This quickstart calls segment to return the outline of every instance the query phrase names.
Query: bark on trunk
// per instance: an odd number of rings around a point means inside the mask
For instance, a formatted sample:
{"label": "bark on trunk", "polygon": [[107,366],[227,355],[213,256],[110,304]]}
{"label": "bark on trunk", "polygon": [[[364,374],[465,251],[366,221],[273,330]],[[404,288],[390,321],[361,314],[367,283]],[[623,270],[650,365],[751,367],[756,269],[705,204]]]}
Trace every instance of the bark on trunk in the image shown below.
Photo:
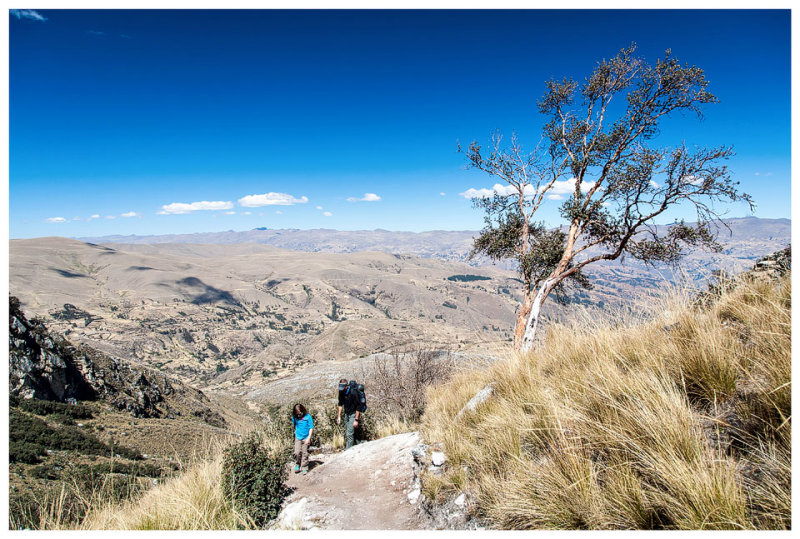
{"label": "bark on trunk", "polygon": [[530,310],[526,322],[524,332],[519,349],[522,353],[526,353],[532,348],[538,324],[538,320],[541,313],[541,308],[545,300],[549,294],[555,281],[556,280],[551,278],[546,280],[542,285],[531,303]]}
{"label": "bark on trunk", "polygon": [[514,334],[514,351],[520,351],[522,344],[527,324],[528,319],[533,303],[533,297],[530,292],[525,294],[523,301],[517,314],[517,319]]}

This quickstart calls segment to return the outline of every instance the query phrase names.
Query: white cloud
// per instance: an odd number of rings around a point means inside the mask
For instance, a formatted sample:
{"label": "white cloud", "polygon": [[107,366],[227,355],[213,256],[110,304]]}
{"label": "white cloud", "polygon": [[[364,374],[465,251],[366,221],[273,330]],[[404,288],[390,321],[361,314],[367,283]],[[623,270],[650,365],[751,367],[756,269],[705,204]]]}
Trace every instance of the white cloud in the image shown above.
{"label": "white cloud", "polygon": [[120,215],[120,217],[125,218],[129,218],[138,217],[142,216],[140,214],[134,211],[129,211],[131,212],[127,212]]}
{"label": "white cloud", "polygon": [[252,214],[252,212],[248,211],[242,212],[243,215],[248,215],[248,216]]}
{"label": "white cloud", "polygon": [[53,217],[45,219],[46,222],[53,223],[63,223],[67,221],[65,218],[61,217]]}
{"label": "white cloud", "polygon": [[356,202],[360,201],[371,202],[380,201],[381,197],[374,193],[365,193],[362,198],[352,197],[346,198],[350,202]]}
{"label": "white cloud", "polygon": [[444,192],[440,192],[439,195],[442,196],[446,196],[446,193]]}
{"label": "white cloud", "polygon": [[[516,188],[510,185],[495,184],[492,188],[483,188],[479,189],[471,188],[459,194],[461,196],[468,199],[481,198],[491,198],[495,193],[504,196],[516,195],[518,192]],[[576,180],[574,177],[567,180],[556,181],[548,191],[548,198],[555,200],[562,200],[563,196],[559,198],[552,198],[553,195],[568,195],[574,192]],[[524,196],[531,197],[535,192],[533,185],[527,185],[524,190]],[[581,191],[586,192],[594,186],[594,182],[588,182],[584,181],[581,186]],[[544,190],[544,188],[540,188],[540,192]]]}
{"label": "white cloud", "polygon": [[116,219],[116,216],[110,215],[106,216],[105,215],[105,219],[110,220],[112,220]]}
{"label": "white cloud", "polygon": [[334,214],[330,213],[332,212],[327,211],[323,212],[323,215],[327,217],[330,217]]}
{"label": "white cloud", "polygon": [[276,209],[275,214],[280,215],[282,214],[282,211],[278,210],[277,211]]}
{"label": "white cloud", "polygon": [[226,212],[222,212],[226,215],[234,215],[237,213],[234,211],[224,211]]}
{"label": "white cloud", "polygon": [[13,15],[18,19],[26,19],[39,21],[43,22],[47,20],[47,19],[36,11],[27,9],[11,9],[10,12]]}
{"label": "white cloud", "polygon": [[304,203],[308,203],[308,198],[304,196],[297,198],[291,195],[284,193],[269,192],[269,193],[262,194],[248,195],[238,200],[239,205],[246,207],[257,207],[273,205],[291,205]]}
{"label": "white cloud", "polygon": [[162,215],[173,214],[187,214],[195,211],[212,210],[228,210],[234,207],[233,203],[229,201],[199,201],[201,202],[185,203],[173,203],[166,205],[164,205],[158,213]]}
{"label": "white cloud", "polygon": [[653,180],[650,180],[650,184],[653,188],[658,189],[660,188],[660,184],[659,184]]}
{"label": "white cloud", "polygon": [[684,182],[692,185],[697,186],[701,185],[703,183],[703,179],[704,178],[693,175],[689,175],[682,178]]}
{"label": "white cloud", "polygon": [[71,220],[75,221],[79,221],[82,219],[79,217],[73,217],[73,219]]}
{"label": "white cloud", "polygon": [[754,175],[757,176],[767,176],[765,177],[771,176],[774,174],[771,172],[764,173],[760,172],[755,172]]}
{"label": "white cloud", "polygon": [[101,216],[98,214],[94,214],[87,218],[87,221],[90,221],[94,219],[99,219]]}
{"label": "white cloud", "polygon": [[314,209],[321,210],[324,208],[322,206],[316,206],[316,208]]}
{"label": "white cloud", "polygon": [[550,200],[563,200],[563,195],[557,194],[550,194],[546,197]]}

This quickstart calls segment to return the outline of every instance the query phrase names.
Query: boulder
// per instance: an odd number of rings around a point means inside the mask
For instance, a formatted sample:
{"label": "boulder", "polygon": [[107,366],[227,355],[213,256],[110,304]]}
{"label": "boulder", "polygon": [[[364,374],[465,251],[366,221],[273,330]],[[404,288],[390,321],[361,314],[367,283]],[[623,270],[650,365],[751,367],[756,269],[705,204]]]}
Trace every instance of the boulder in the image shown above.
{"label": "boulder", "polygon": [[490,398],[494,390],[494,384],[490,383],[473,396],[459,412],[455,417],[457,421],[461,416],[467,412],[474,412],[478,406]]}

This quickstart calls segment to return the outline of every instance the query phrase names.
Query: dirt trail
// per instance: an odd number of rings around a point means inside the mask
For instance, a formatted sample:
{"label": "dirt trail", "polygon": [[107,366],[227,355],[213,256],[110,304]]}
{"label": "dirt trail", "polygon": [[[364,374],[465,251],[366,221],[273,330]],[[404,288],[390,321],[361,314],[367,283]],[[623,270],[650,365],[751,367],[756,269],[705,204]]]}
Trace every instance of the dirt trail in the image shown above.
{"label": "dirt trail", "polygon": [[291,473],[287,485],[294,490],[286,502],[277,527],[309,529],[313,528],[339,530],[344,529],[387,529],[408,530],[428,528],[427,523],[420,515],[416,501],[414,481],[412,448],[420,443],[418,434],[414,432],[400,434],[361,444],[340,453],[311,455],[309,472],[305,475]]}

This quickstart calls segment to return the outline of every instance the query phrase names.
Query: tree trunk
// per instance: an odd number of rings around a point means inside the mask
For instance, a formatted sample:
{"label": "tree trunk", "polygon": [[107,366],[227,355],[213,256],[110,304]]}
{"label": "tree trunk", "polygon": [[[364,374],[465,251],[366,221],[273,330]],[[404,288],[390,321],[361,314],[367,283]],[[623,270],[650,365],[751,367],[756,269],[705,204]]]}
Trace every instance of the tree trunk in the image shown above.
{"label": "tree trunk", "polygon": [[527,353],[532,348],[538,324],[538,319],[541,313],[541,307],[552,289],[552,287],[556,282],[554,278],[550,278],[545,281],[540,288],[531,302],[530,308],[524,328],[524,333],[520,343],[520,347],[515,349],[523,353]]}
{"label": "tree trunk", "polygon": [[515,351],[520,351],[525,333],[528,319],[533,303],[533,296],[529,290],[525,293],[523,301],[517,314],[517,319],[514,334],[514,342],[513,346]]}

